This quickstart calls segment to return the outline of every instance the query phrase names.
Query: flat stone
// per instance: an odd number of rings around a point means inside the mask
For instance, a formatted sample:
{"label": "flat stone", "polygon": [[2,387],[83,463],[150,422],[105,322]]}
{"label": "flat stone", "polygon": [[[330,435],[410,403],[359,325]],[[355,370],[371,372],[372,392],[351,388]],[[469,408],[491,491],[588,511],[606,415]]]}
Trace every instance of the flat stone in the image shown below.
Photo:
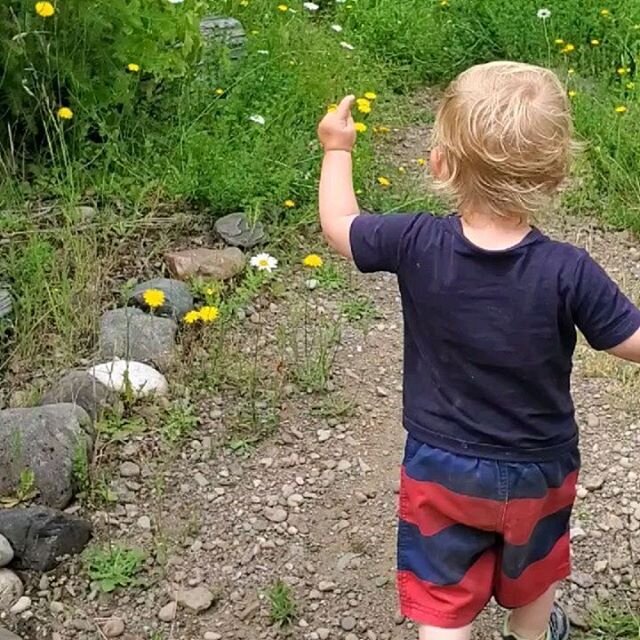
{"label": "flat stone", "polygon": [[104,410],[115,407],[118,402],[118,396],[107,387],[86,371],[70,371],[57,381],[45,392],[40,401],[40,405],[50,405],[62,403],[70,403],[82,407],[95,423]]}
{"label": "flat stone", "polygon": [[13,571],[6,569],[0,569],[0,612],[7,611],[21,598],[24,592],[24,587],[19,577],[13,572]]}
{"label": "flat stone", "polygon": [[106,359],[119,359],[132,360],[154,365],[161,370],[167,369],[172,363],[176,350],[175,340],[177,329],[177,325],[174,320],[147,314],[136,308],[129,307],[105,312],[100,320],[99,357]]}
{"label": "flat stone", "polygon": [[135,477],[139,476],[141,472],[140,468],[137,464],[130,461],[126,461],[120,464],[119,470],[120,476],[128,478]]}
{"label": "flat stone", "polygon": [[201,276],[218,280],[226,280],[238,274],[245,268],[246,260],[241,250],[235,247],[231,247],[221,250],[200,248],[168,253],[165,257],[166,264],[171,274],[176,278],[183,280],[196,276]]}
{"label": "flat stone", "polygon": [[55,508],[65,508],[74,495],[73,467],[81,448],[90,458],[94,433],[91,419],[83,409],[78,406],[68,403],[21,409],[8,409],[0,412],[0,496],[14,496],[20,484],[21,474],[28,469],[34,474],[34,488],[38,494],[38,501]]}
{"label": "flat stone", "polygon": [[10,609],[10,613],[14,615],[18,615],[29,609],[31,606],[31,598],[25,596],[21,596],[18,600]]}
{"label": "flat stone", "polygon": [[356,619],[352,616],[345,616],[341,618],[340,623],[341,628],[345,631],[351,631],[355,628],[357,623]]}
{"label": "flat stone", "polygon": [[593,576],[584,572],[579,571],[575,570],[577,571],[573,571],[570,577],[570,581],[584,589],[588,589],[594,586],[595,582]]}
{"label": "flat stone", "polygon": [[205,44],[218,43],[226,47],[229,51],[229,56],[231,60],[237,60],[243,57],[246,52],[246,42],[247,38],[245,30],[241,22],[234,18],[219,16],[205,16],[200,23],[200,31]]}
{"label": "flat stone", "polygon": [[161,608],[158,614],[159,619],[164,622],[171,622],[175,619],[177,612],[177,602],[173,601],[167,604]]}
{"label": "flat stone", "polygon": [[113,638],[120,637],[124,633],[125,629],[125,622],[120,618],[112,618],[102,625],[102,631],[107,638]]}
{"label": "flat stone", "polygon": [[214,595],[210,590],[203,586],[199,586],[192,589],[181,590],[177,593],[176,598],[177,602],[187,608],[197,613],[205,611],[211,607],[215,599]]}
{"label": "flat stone", "polygon": [[0,534],[0,568],[7,566],[13,560],[14,556],[14,552],[12,547],[7,538]]}
{"label": "flat stone", "polygon": [[41,506],[0,510],[0,533],[8,539],[15,553],[13,564],[17,569],[44,572],[55,568],[59,563],[61,557],[80,553],[89,541],[92,531],[91,523],[83,519]]}
{"label": "flat stone", "polygon": [[263,225],[259,222],[251,223],[245,213],[233,213],[221,218],[216,221],[214,226],[215,230],[227,244],[237,247],[246,248],[250,248],[266,240],[266,235]]}
{"label": "flat stone", "polygon": [[204,640],[222,640],[222,635],[216,632],[207,631],[204,635]]}
{"label": "flat stone", "polygon": [[264,510],[264,515],[268,520],[272,522],[277,523],[285,522],[288,518],[288,514],[286,510],[280,507],[266,507]]}
{"label": "flat stone", "polygon": [[163,278],[156,278],[139,284],[134,288],[129,301],[130,304],[134,304],[146,310],[147,306],[144,300],[144,295],[146,291],[150,289],[159,290],[163,292],[165,296],[165,301],[163,305],[153,310],[154,315],[170,317],[176,320],[180,320],[187,312],[194,308],[194,298],[188,286],[184,283],[178,280]]}
{"label": "flat stone", "polygon": [[583,484],[585,488],[589,491],[595,491],[600,489],[604,486],[605,480],[604,476],[600,474],[596,475],[590,475],[586,477]]}
{"label": "flat stone", "polygon": [[140,362],[121,360],[114,360],[96,366],[90,369],[89,373],[110,389],[124,394],[130,391],[135,397],[156,396],[167,396],[169,389],[167,379],[160,373],[150,366]]}

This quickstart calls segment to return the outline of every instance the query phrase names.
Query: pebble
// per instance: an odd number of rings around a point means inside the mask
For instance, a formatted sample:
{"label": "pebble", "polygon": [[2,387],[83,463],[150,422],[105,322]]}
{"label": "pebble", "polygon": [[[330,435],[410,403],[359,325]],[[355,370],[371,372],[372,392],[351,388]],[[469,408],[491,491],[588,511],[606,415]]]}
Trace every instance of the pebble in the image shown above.
{"label": "pebble", "polygon": [[328,581],[322,581],[318,584],[318,588],[320,592],[328,592],[333,591],[335,590],[337,586],[334,582]]}
{"label": "pebble", "polygon": [[166,622],[171,622],[175,619],[177,611],[177,602],[173,601],[167,604],[160,609],[158,616],[161,621]]}
{"label": "pebble", "polygon": [[50,612],[55,615],[60,614],[64,612],[64,606],[61,602],[57,601],[52,601],[49,605]]}
{"label": "pebble", "polygon": [[223,638],[222,637],[219,633],[208,631],[204,633],[204,640],[220,640]]}
{"label": "pebble", "polygon": [[14,555],[14,552],[8,540],[4,536],[0,534],[0,568],[7,566],[13,559]]}
{"label": "pebble", "polygon": [[30,598],[26,596],[21,596],[15,604],[11,607],[10,612],[15,615],[22,613],[30,608],[32,602]]}
{"label": "pebble", "polygon": [[340,623],[341,628],[345,631],[351,631],[355,628],[356,624],[356,619],[352,616],[345,616],[341,618]]}
{"label": "pebble", "polygon": [[264,510],[264,514],[265,518],[270,521],[276,523],[281,523],[286,521],[288,517],[288,514],[286,510],[280,507],[266,507]]}
{"label": "pebble", "polygon": [[325,429],[319,429],[317,432],[319,442],[324,442],[330,439],[332,434],[331,430]]}
{"label": "pebble", "polygon": [[24,587],[19,577],[13,572],[6,568],[4,569],[0,569],[0,612],[11,607],[24,593]]}
{"label": "pebble", "polygon": [[577,488],[576,494],[578,498],[583,499],[587,497],[588,493],[589,493],[587,489],[581,486]]}
{"label": "pebble", "polygon": [[597,573],[602,573],[607,570],[608,565],[608,561],[606,560],[599,560],[594,563],[594,571]]}
{"label": "pebble", "polygon": [[120,636],[124,633],[125,627],[124,621],[120,618],[112,618],[106,622],[102,628],[104,635],[108,638],[115,638]]}
{"label": "pebble", "polygon": [[120,465],[119,472],[122,477],[137,477],[141,474],[140,468],[137,464],[130,461],[125,461]]}
{"label": "pebble", "polygon": [[146,530],[150,530],[151,528],[151,521],[149,517],[147,516],[142,516],[138,519],[137,524],[139,528]]}
{"label": "pebble", "polygon": [[600,421],[598,417],[593,414],[589,414],[587,417],[587,423],[588,427],[593,429],[598,427],[600,423]]}
{"label": "pebble", "polygon": [[605,480],[604,475],[595,475],[591,476],[587,476],[584,483],[584,487],[589,491],[595,491],[600,489],[604,486]]}
{"label": "pebble", "polygon": [[177,601],[184,606],[196,612],[200,612],[205,611],[212,606],[214,599],[213,593],[208,588],[201,586],[199,586],[192,589],[182,590],[177,593]]}
{"label": "pebble", "polygon": [[575,584],[584,589],[592,588],[594,584],[594,579],[591,575],[584,572],[578,571],[573,571],[570,577],[571,582]]}

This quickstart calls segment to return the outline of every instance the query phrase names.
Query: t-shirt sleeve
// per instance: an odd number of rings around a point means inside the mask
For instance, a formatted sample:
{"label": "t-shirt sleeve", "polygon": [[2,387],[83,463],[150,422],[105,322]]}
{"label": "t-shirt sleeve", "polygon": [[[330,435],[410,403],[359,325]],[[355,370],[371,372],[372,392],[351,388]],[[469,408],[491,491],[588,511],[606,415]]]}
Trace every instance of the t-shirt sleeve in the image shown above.
{"label": "t-shirt sleeve", "polygon": [[622,343],[634,334],[640,327],[640,311],[622,292],[616,284],[603,269],[586,252],[582,253],[576,272],[573,309],[576,325],[593,348],[599,350],[608,350]]}
{"label": "t-shirt sleeve", "polygon": [[381,271],[397,273],[404,256],[403,248],[407,246],[407,237],[418,218],[420,214],[391,214],[387,215],[369,214],[361,214],[353,220],[350,230],[350,241],[353,258],[356,265],[359,270],[366,273]]}

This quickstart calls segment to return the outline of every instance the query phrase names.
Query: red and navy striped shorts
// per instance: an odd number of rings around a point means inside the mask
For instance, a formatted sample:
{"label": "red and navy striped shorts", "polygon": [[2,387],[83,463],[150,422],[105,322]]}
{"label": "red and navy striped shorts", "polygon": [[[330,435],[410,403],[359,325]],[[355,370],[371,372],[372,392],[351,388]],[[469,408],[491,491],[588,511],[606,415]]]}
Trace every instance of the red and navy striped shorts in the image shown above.
{"label": "red and navy striped shorts", "polygon": [[406,444],[399,501],[398,564],[397,581],[402,614],[421,624],[443,628],[460,628],[472,622],[493,596],[505,608],[516,608],[533,602],[554,583],[570,575],[569,521],[575,495],[580,459],[578,451],[563,455],[554,461],[538,463],[516,463],[462,456],[434,448],[409,437]]}

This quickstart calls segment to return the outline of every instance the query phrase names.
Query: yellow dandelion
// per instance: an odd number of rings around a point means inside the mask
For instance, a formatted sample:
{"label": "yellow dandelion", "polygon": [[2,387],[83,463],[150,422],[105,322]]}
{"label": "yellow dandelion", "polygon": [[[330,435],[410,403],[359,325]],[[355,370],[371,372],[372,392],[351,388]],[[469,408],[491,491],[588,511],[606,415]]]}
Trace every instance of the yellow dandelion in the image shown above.
{"label": "yellow dandelion", "polygon": [[199,312],[200,318],[203,322],[207,323],[211,323],[215,321],[219,316],[219,309],[214,306],[203,306]]}
{"label": "yellow dandelion", "polygon": [[568,95],[571,99],[572,98],[576,97],[578,92],[575,90],[570,90],[568,91]]}
{"label": "yellow dandelion", "polygon": [[390,132],[391,130],[389,127],[381,125],[382,126],[377,126],[373,128],[374,133],[381,134],[386,134]]}
{"label": "yellow dandelion", "polygon": [[317,254],[308,254],[303,260],[303,266],[314,269],[323,267],[324,262],[322,257]]}
{"label": "yellow dandelion", "polygon": [[54,5],[50,2],[43,1],[45,2],[37,2],[35,5],[35,10],[37,14],[41,17],[46,18],[53,16],[55,13],[55,9]]}
{"label": "yellow dandelion", "polygon": [[575,45],[571,44],[572,43],[567,43],[563,48],[560,53],[567,54],[575,51]]}
{"label": "yellow dandelion", "polygon": [[195,310],[191,310],[184,315],[183,320],[186,324],[193,324],[200,320],[201,320],[201,315],[200,311]]}
{"label": "yellow dandelion", "polygon": [[332,103],[328,105],[327,109],[327,113],[332,113],[336,111],[337,111],[338,106],[336,103]]}
{"label": "yellow dandelion", "polygon": [[615,112],[619,114],[623,114],[627,112],[627,107],[623,105],[618,105],[620,106],[615,107]]}
{"label": "yellow dandelion", "polygon": [[241,6],[246,7],[249,5],[249,1],[247,0],[241,0],[240,3]]}
{"label": "yellow dandelion", "polygon": [[449,5],[449,0],[441,0],[440,2],[440,6],[443,7],[448,7]]}
{"label": "yellow dandelion", "polygon": [[64,120],[70,120],[74,117],[74,113],[73,112],[70,108],[66,107],[60,107],[62,108],[58,109],[57,114],[58,118]]}
{"label": "yellow dandelion", "polygon": [[164,303],[166,298],[165,294],[162,290],[156,289],[146,289],[143,294],[143,299],[145,303],[149,308],[154,309],[161,307]]}
{"label": "yellow dandelion", "polygon": [[129,63],[127,66],[127,70],[132,73],[136,73],[140,72],[140,65],[139,65],[135,63]]}
{"label": "yellow dandelion", "polygon": [[377,94],[374,92],[368,91],[370,92],[365,92],[364,97],[365,98],[370,101],[373,101],[377,99]]}
{"label": "yellow dandelion", "polygon": [[367,125],[364,123],[360,122],[356,122],[354,126],[355,126],[355,130],[359,133],[363,133],[367,131]]}
{"label": "yellow dandelion", "polygon": [[290,199],[286,199],[283,204],[287,208],[295,208],[296,206],[296,202]]}
{"label": "yellow dandelion", "polygon": [[404,166],[400,166],[399,168],[398,166],[398,171],[401,175],[402,174],[406,173],[406,168]]}
{"label": "yellow dandelion", "polygon": [[277,7],[280,12],[287,12],[289,9],[288,5],[284,4],[281,4]]}
{"label": "yellow dandelion", "polygon": [[225,92],[224,89],[220,88],[216,88],[215,90],[215,94],[218,96],[222,96]]}
{"label": "yellow dandelion", "polygon": [[599,39],[594,38],[593,40],[592,38],[590,42],[592,46],[596,47],[600,45],[601,44]]}
{"label": "yellow dandelion", "polygon": [[563,45],[565,43],[564,39],[558,38],[554,40],[554,43],[557,45]]}
{"label": "yellow dandelion", "polygon": [[388,187],[392,184],[390,179],[384,176],[381,176],[377,178],[377,180],[378,184],[383,187]]}
{"label": "yellow dandelion", "polygon": [[600,15],[603,17],[609,17],[611,14],[610,10],[606,8],[604,8],[600,10]]}
{"label": "yellow dandelion", "polygon": [[617,74],[620,76],[625,76],[629,71],[629,69],[625,67],[621,67],[617,69]]}
{"label": "yellow dandelion", "polygon": [[426,160],[423,158],[419,158],[415,161],[417,162],[418,166],[423,167],[426,165]]}
{"label": "yellow dandelion", "polygon": [[371,101],[365,98],[361,98],[356,101],[357,108],[361,113],[366,114],[371,113],[372,108],[371,107]]}
{"label": "yellow dandelion", "polygon": [[627,82],[625,86],[627,89],[632,90],[635,88],[635,82],[631,81],[629,82]]}

